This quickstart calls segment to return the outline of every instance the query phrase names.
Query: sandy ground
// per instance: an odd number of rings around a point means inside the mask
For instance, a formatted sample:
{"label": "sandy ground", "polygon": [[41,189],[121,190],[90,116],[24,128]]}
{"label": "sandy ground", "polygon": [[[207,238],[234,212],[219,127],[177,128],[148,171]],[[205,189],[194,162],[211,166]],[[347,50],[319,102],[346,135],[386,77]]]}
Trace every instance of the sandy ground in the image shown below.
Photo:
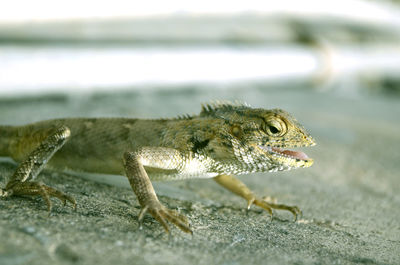
{"label": "sandy ground", "polygon": [[[211,180],[191,180],[156,184],[156,189],[163,203],[182,212],[190,219],[194,232],[193,237],[173,228],[169,237],[158,223],[147,215],[142,228],[138,228],[137,216],[140,210],[137,200],[122,177],[113,179],[114,186],[76,177],[70,174],[45,171],[39,176],[42,181],[75,197],[79,205],[76,212],[54,200],[54,208],[49,218],[42,198],[14,198],[0,201],[0,265],[33,264],[282,264],[400,264],[400,177],[400,106],[398,98],[372,97],[346,97],[342,95],[295,90],[268,90],[261,87],[250,89],[210,90],[190,88],[184,90],[102,94],[91,96],[45,96],[33,98],[0,99],[0,124],[18,124],[50,118],[70,116],[105,116],[166,117],[199,112],[200,103],[215,99],[240,99],[258,107],[280,107],[293,113],[309,130],[318,142],[317,146],[307,150],[307,154],[315,159],[314,167],[287,172],[254,174],[240,178],[258,194],[274,196],[282,203],[297,205],[303,210],[303,218],[293,223],[290,213],[278,212],[272,222],[266,213],[255,207],[246,212],[243,200],[218,186]],[[2,186],[17,166],[12,161],[2,160],[0,164],[0,183]]]}

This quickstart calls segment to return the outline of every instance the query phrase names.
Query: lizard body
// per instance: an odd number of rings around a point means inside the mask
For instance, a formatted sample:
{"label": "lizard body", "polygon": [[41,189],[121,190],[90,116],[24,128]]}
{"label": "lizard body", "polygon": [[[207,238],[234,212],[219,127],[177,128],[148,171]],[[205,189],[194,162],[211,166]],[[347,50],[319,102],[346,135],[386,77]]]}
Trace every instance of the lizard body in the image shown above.
{"label": "lizard body", "polygon": [[158,200],[151,183],[152,180],[169,180],[198,177],[211,178],[228,189],[246,199],[249,207],[254,203],[271,213],[273,208],[291,211],[296,217],[300,212],[297,207],[270,203],[257,198],[246,186],[233,176],[247,173],[284,170],[311,166],[314,161],[301,152],[289,151],[280,148],[315,145],[314,140],[292,116],[283,110],[275,109],[271,110],[257,109],[238,104],[224,103],[203,106],[199,115],[170,119],[157,119],[151,120],[123,118],[73,118],[49,120],[22,126],[0,126],[0,156],[8,156],[21,163],[4,189],[0,189],[0,197],[7,197],[13,195],[39,195],[44,198],[50,211],[51,207],[50,197],[56,197],[65,202],[69,200],[75,207],[76,203],[73,198],[57,190],[35,181],[35,178],[45,166],[57,170],[70,170],[95,173],[126,175],[142,207],[139,220],[148,212],[168,230],[167,220],[187,232],[191,232],[187,219],[182,215],[163,206]]}

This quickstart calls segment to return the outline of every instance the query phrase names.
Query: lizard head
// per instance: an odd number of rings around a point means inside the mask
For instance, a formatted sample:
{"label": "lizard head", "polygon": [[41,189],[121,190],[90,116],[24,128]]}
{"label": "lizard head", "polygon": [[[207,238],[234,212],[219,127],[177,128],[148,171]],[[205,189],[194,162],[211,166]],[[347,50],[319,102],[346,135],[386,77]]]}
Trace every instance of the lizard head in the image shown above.
{"label": "lizard head", "polygon": [[[220,125],[215,138],[210,143],[210,147],[214,151],[213,158],[221,171],[225,173],[240,174],[252,172],[288,170],[293,168],[308,167],[313,164],[313,159],[309,158],[305,153],[299,151],[285,150],[288,149],[298,147],[312,146],[316,144],[313,139],[297,121],[294,117],[285,111],[280,109],[273,109],[269,110],[258,108],[252,108],[246,105],[228,104],[221,104],[207,105],[203,106],[200,116],[212,118],[218,120]],[[237,165],[232,168],[232,164]]]}

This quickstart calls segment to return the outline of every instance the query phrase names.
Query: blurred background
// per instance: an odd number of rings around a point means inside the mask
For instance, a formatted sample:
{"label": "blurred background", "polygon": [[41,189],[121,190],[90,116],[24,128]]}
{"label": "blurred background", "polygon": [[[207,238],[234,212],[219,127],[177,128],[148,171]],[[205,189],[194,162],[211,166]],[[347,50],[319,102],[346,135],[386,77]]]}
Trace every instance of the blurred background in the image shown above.
{"label": "blurred background", "polygon": [[25,0],[6,1],[1,2],[0,15],[0,97],[20,95],[36,95],[48,93],[86,93],[122,90],[126,91],[151,89],[184,90],[189,87],[222,89],[254,87],[289,89],[305,89],[317,91],[335,91],[347,96],[357,96],[361,94],[379,93],[400,96],[400,1],[356,0],[321,1],[315,0],[291,1],[178,1],[140,1],[118,0],[114,1],[42,0],[33,1]]}

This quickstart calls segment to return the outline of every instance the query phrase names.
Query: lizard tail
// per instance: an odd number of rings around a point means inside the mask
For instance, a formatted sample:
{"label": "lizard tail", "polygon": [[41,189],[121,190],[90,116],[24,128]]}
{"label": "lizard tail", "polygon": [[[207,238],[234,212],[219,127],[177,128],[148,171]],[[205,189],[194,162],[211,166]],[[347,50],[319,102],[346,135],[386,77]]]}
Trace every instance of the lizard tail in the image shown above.
{"label": "lizard tail", "polygon": [[14,131],[14,127],[10,126],[0,126],[0,156],[9,156],[9,144]]}

